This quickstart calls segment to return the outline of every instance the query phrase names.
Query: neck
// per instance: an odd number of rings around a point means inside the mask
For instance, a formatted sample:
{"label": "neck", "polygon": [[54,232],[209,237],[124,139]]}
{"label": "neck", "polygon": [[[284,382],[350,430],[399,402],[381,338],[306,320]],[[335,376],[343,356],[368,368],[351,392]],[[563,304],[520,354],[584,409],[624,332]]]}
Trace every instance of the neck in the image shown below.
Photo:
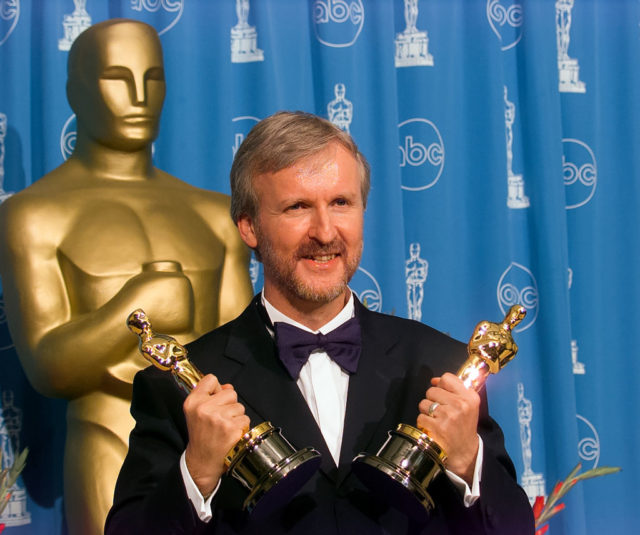
{"label": "neck", "polygon": [[264,296],[271,304],[282,313],[301,324],[312,330],[317,330],[337,316],[347,303],[350,297],[351,293],[348,288],[339,296],[332,301],[319,303],[301,299],[294,297],[285,296],[276,290],[265,280],[264,289]]}
{"label": "neck", "polygon": [[130,151],[118,150],[98,143],[85,137],[78,136],[72,158],[79,160],[86,167],[102,178],[122,180],[142,180],[149,179],[153,173],[153,166],[151,158],[151,143],[138,150]]}

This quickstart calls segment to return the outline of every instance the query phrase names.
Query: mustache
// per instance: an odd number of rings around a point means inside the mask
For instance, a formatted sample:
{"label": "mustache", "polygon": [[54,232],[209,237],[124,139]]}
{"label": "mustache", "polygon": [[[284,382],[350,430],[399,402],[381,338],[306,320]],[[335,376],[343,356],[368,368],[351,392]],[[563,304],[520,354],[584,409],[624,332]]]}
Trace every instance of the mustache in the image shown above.
{"label": "mustache", "polygon": [[309,241],[300,245],[296,251],[297,258],[311,257],[309,256],[339,255],[343,256],[346,252],[346,245],[342,239],[337,238],[325,244],[314,241]]}

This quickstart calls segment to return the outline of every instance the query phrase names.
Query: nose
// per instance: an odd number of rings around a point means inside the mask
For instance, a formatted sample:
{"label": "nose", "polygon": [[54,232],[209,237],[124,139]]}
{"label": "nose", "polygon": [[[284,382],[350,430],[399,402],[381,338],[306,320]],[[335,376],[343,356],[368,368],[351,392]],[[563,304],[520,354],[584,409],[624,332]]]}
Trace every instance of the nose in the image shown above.
{"label": "nose", "polygon": [[324,244],[329,243],[335,239],[337,235],[337,230],[329,210],[325,207],[318,207],[313,211],[312,220],[309,229],[309,238],[314,239],[319,242]]}
{"label": "nose", "polygon": [[133,78],[132,97],[133,104],[138,106],[146,104],[147,95],[146,94],[146,82],[145,77],[143,72],[138,74],[134,74]]}

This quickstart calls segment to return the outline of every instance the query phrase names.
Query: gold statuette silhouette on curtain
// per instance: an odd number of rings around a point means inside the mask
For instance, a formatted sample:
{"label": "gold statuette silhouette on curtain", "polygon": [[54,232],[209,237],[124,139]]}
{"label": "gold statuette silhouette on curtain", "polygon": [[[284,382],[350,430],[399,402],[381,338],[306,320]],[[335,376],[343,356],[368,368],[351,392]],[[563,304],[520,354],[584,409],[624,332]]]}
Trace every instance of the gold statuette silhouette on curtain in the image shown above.
{"label": "gold statuette silhouette on curtain", "polygon": [[70,535],[103,534],[104,520],[112,502],[116,477],[127,451],[128,437],[134,423],[129,413],[133,375],[145,365],[124,321],[132,309],[142,307],[157,319],[157,327],[187,342],[237,316],[251,299],[252,290],[248,274],[248,254],[229,215],[229,199],[224,195],[196,188],[152,166],[151,145],[156,136],[165,93],[165,83],[161,42],[153,28],[136,20],[112,19],[92,26],[78,37],[69,53],[67,95],[77,121],[76,149],[67,161],[0,206],[0,268],[10,330],[25,371],[34,388],[46,395],[68,399],[64,471],[65,508]]}

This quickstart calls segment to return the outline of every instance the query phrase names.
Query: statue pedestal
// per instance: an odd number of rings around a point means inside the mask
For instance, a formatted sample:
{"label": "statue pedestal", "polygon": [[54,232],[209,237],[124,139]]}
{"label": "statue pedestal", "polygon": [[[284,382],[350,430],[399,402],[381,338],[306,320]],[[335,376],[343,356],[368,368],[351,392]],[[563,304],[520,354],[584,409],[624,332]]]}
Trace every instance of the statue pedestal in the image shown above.
{"label": "statue pedestal", "polygon": [[11,491],[11,498],[1,516],[0,517],[0,524],[4,524],[8,527],[25,525],[31,523],[31,515],[27,510],[27,496],[24,489],[15,489]]}
{"label": "statue pedestal", "polygon": [[585,83],[579,80],[579,65],[577,59],[567,58],[558,60],[559,76],[559,91],[562,92],[585,93],[586,89]]}
{"label": "statue pedestal", "polygon": [[411,33],[401,33],[397,35],[395,42],[396,47],[395,62],[395,67],[422,66],[433,66],[434,63],[432,55],[428,53],[428,38],[426,32],[415,32]]}
{"label": "statue pedestal", "polygon": [[74,13],[65,15],[63,20],[64,36],[63,38],[59,40],[58,45],[59,50],[66,51],[70,50],[72,44],[77,37],[81,33],[86,29],[91,26],[92,22],[91,17],[86,13]]}
{"label": "statue pedestal", "polygon": [[231,61],[234,63],[239,63],[261,61],[265,60],[263,51],[257,48],[257,32],[255,28],[247,25],[243,27],[236,26],[231,29]]}
{"label": "statue pedestal", "polygon": [[530,203],[528,197],[524,195],[524,182],[521,175],[509,175],[508,180],[508,195],[507,206],[510,208],[520,209],[529,207]]}
{"label": "statue pedestal", "polygon": [[546,499],[545,482],[543,474],[538,474],[531,471],[525,471],[520,482],[521,486],[529,498],[530,503],[533,505],[537,496],[544,496]]}

